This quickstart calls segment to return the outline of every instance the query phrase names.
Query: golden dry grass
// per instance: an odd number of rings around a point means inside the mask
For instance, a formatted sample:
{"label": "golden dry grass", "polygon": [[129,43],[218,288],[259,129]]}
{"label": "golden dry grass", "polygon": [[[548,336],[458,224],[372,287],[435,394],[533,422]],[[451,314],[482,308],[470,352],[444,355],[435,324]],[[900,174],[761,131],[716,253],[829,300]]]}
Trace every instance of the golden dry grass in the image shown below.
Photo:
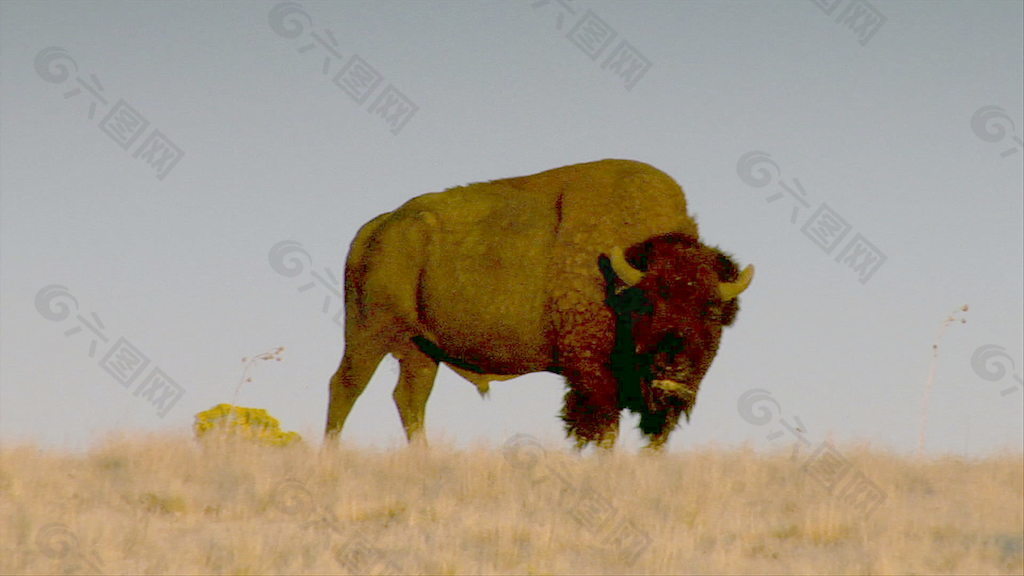
{"label": "golden dry grass", "polygon": [[[348,448],[323,453],[305,444],[283,447],[256,446],[237,441],[196,442],[186,437],[142,436],[107,440],[83,456],[49,452],[25,445],[4,447],[0,453],[0,573],[211,574],[393,573],[406,574],[724,573],[883,574],[945,573],[1020,574],[1024,569],[1024,462],[1018,453],[969,460],[954,457],[919,460],[851,446],[825,454],[759,454],[747,449],[706,449],[654,456],[624,454],[579,456],[520,436],[499,448],[376,451]],[[838,476],[861,491],[826,490],[823,480]]]}

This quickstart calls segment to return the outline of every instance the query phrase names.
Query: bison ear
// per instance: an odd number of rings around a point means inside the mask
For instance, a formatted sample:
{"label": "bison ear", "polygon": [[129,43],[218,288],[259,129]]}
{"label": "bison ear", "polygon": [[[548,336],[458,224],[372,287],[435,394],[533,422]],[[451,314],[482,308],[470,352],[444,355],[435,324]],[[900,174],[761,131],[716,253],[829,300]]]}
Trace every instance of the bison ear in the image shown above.
{"label": "bison ear", "polygon": [[739,266],[732,258],[729,254],[715,247],[709,249],[715,254],[715,270],[720,282],[734,282],[738,279],[740,270]]}

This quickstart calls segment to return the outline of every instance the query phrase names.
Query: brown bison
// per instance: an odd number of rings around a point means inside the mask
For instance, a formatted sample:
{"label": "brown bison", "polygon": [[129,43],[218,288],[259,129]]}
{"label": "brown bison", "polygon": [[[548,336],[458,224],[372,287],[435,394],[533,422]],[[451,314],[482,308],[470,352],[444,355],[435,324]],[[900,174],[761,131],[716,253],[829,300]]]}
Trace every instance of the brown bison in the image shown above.
{"label": "brown bison", "polygon": [[622,408],[640,413],[640,428],[655,449],[665,443],[682,413],[689,417],[700,384],[718,349],[723,326],[731,325],[738,310],[737,297],[753,279],[752,265],[741,271],[728,255],[700,242],[696,222],[688,215],[683,190],[668,175],[646,164],[625,160],[605,160],[554,169],[534,175],[474,184],[420,196],[362,226],[351,246],[345,270],[345,351],[339,368],[331,380],[326,432],[328,440],[337,435],[384,354],[398,358],[401,372],[393,395],[410,443],[424,438],[425,407],[441,361],[475,384],[483,396],[490,382],[544,370],[565,376],[567,388],[562,415],[567,431],[581,448],[592,441],[605,448],[615,444]]}

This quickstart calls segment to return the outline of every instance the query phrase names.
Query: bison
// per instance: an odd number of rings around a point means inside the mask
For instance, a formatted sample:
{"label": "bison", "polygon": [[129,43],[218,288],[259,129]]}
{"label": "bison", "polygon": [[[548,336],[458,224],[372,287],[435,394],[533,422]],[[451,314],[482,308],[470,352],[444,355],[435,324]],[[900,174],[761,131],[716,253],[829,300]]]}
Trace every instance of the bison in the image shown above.
{"label": "bison", "polygon": [[580,449],[591,443],[607,449],[614,445],[623,408],[640,414],[639,426],[653,449],[663,445],[683,414],[688,420],[700,384],[718,349],[722,328],[734,322],[739,306],[737,296],[747,288],[754,274],[752,265],[741,270],[727,254],[700,242],[696,221],[688,215],[684,192],[670,176],[643,162],[611,159],[562,167],[532,175],[473,184],[415,197],[394,211],[376,217],[361,228],[352,243],[345,268],[345,350],[339,367],[331,380],[325,439],[338,436],[353,406],[386,353],[398,358],[401,370],[393,395],[409,442],[424,441],[425,408],[440,363],[444,363],[487,394],[489,382],[542,371],[564,375],[567,387],[562,414],[566,431]]}

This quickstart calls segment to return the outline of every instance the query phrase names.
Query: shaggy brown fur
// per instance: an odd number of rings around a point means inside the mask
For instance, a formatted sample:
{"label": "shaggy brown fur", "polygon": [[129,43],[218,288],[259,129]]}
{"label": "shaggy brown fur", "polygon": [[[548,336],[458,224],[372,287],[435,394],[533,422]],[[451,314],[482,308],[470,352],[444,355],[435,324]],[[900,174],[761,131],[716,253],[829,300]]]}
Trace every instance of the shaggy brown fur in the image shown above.
{"label": "shaggy brown fur", "polygon": [[[649,437],[652,446],[657,447],[665,442],[682,414],[689,418],[700,385],[718,350],[722,328],[733,324],[739,309],[738,299],[723,301],[717,295],[718,282],[736,282],[740,270],[729,256],[717,249],[704,246],[695,238],[681,234],[665,234],[633,246],[626,253],[627,261],[647,274],[641,282],[624,290],[616,289],[616,277],[604,257],[599,265],[606,282],[606,302],[616,315],[615,343],[610,362],[618,384],[619,406],[640,414],[640,430]],[[685,385],[685,389],[672,394],[650,386],[651,381],[668,379]]]}
{"label": "shaggy brown fur", "polygon": [[[394,395],[409,441],[422,438],[425,407],[439,362],[447,362],[485,391],[489,380],[540,371],[564,374],[568,387],[563,414],[567,430],[581,446],[593,441],[606,447],[614,444],[621,408],[637,409],[634,392],[622,391],[611,360],[617,344],[616,326],[622,327],[622,313],[608,297],[609,277],[599,269],[599,259],[615,247],[630,247],[625,256],[639,269],[649,268],[642,293],[665,283],[698,284],[700,294],[680,288],[686,299],[668,308],[692,319],[687,306],[715,297],[718,279],[735,280],[735,266],[715,261],[718,253],[698,243],[697,223],[687,214],[683,191],[670,177],[649,165],[629,160],[605,160],[555,169],[534,175],[475,184],[420,196],[364,225],[353,242],[346,267],[346,350],[332,381],[326,435],[336,436],[383,355],[390,353],[400,360],[401,372]],[[652,444],[661,444],[675,422],[660,393],[648,393],[651,415],[641,425],[651,429]],[[719,328],[693,344],[713,356],[722,322],[710,319]],[[669,321],[656,314],[647,334],[640,342],[664,336]],[[650,377],[681,376],[648,372],[637,378],[641,389]],[[665,426],[650,425],[651,419],[664,418]],[[706,366],[688,371],[702,376]]]}

